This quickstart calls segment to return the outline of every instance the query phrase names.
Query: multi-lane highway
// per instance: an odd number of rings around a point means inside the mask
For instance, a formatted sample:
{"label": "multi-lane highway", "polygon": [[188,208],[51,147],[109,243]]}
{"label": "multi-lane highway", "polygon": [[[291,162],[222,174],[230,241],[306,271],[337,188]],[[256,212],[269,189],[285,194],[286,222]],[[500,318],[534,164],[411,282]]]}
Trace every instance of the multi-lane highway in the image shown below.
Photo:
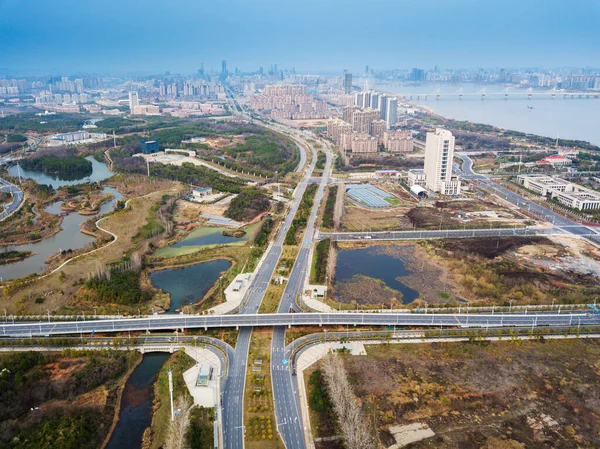
{"label": "multi-lane highway", "polygon": [[[285,326],[278,326],[274,328],[271,351],[271,371],[277,429],[285,444],[287,449],[301,449],[305,447],[305,443],[299,405],[297,379],[292,377],[289,367],[289,360],[285,348]],[[296,296],[302,292],[306,276],[311,264],[310,254],[318,211],[324,196],[324,192],[328,182],[332,164],[332,153],[326,149],[326,162],[314,201],[312,210],[307,222],[306,230],[295,262],[278,308],[278,314],[284,314],[292,310],[300,311],[296,304]],[[292,318],[301,314],[292,314]],[[326,144],[323,148],[328,148]]]}
{"label": "multi-lane highway", "polygon": [[[229,377],[224,391],[223,400],[226,405],[224,416],[224,434],[225,448],[243,448],[244,440],[243,413],[243,401],[248,355],[252,329],[252,325],[244,326],[240,331],[236,345],[235,354],[230,364]],[[311,164],[307,168],[301,181],[294,191],[286,216],[273,241],[267,249],[260,263],[239,314],[245,317],[257,313],[262,301],[282,252],[283,243],[287,232],[295,215],[307,186],[316,162],[316,153],[312,150],[313,155]],[[290,135],[295,141],[301,152],[301,163],[305,165],[308,145],[300,133],[295,132]],[[277,131],[281,132],[278,126],[270,125],[262,125]],[[227,316],[226,320],[231,318],[234,316]],[[247,323],[253,322],[250,318]]]}
{"label": "multi-lane highway", "polygon": [[514,326],[570,326],[574,324],[595,324],[599,322],[600,315],[591,309],[580,311],[561,311],[561,313],[540,312],[530,313],[492,313],[480,314],[458,313],[443,314],[383,312],[372,313],[358,312],[247,314],[225,315],[162,315],[134,318],[60,322],[45,321],[35,322],[0,322],[0,336],[22,337],[54,335],[103,333],[137,331],[158,331],[182,329],[235,327],[240,328],[284,326],[317,326],[340,325],[383,326],[452,326],[457,327]]}
{"label": "multi-lane highway", "polygon": [[[460,238],[495,237],[507,237],[518,236],[522,237],[531,236],[562,234],[568,234],[567,230],[550,227],[528,227],[526,228],[501,228],[479,229],[430,230],[416,231],[362,232],[319,232],[318,239],[329,238],[336,241],[377,240],[416,240],[427,239]],[[598,235],[590,230],[588,235]]]}
{"label": "multi-lane highway", "polygon": [[0,212],[0,221],[1,221],[7,218],[17,211],[20,205],[24,198],[23,192],[16,186],[0,178],[0,191],[10,193],[12,198],[10,203]]}
{"label": "multi-lane highway", "polygon": [[483,175],[473,172],[473,161],[469,156],[463,153],[458,153],[455,155],[463,161],[462,167],[463,173],[462,178],[478,181],[482,189],[495,194],[514,205],[520,207],[541,219],[553,224],[556,227],[570,234],[581,236],[591,240],[597,243],[600,242],[600,235],[597,230],[591,227],[583,225],[554,212],[540,205],[535,202],[523,197],[500,185]]}

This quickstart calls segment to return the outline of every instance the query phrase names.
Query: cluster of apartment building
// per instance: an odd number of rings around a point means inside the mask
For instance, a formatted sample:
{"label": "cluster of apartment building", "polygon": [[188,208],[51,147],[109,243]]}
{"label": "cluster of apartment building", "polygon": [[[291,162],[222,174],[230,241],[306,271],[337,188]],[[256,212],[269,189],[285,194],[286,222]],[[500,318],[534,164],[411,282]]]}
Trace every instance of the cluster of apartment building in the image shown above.
{"label": "cluster of apartment building", "polygon": [[327,124],[327,134],[345,153],[350,151],[352,155],[370,153],[377,153],[381,143],[387,151],[391,153],[396,153],[409,152],[413,151],[413,139],[411,131],[388,131],[384,121],[380,120],[374,120],[377,116],[377,110],[360,110],[350,116],[345,114],[346,120],[338,119],[330,119]]}
{"label": "cluster of apartment building", "polygon": [[201,80],[187,80],[183,82],[173,82],[169,83],[161,82],[159,85],[159,97],[176,97],[180,96],[191,97],[215,97],[219,99],[226,99],[225,86],[220,83],[208,83]]}
{"label": "cluster of apartment building", "polygon": [[52,105],[75,104],[81,104],[88,103],[92,101],[92,97],[88,94],[84,93],[79,94],[75,93],[63,93],[65,94],[57,93],[53,93],[49,91],[42,91],[39,95],[35,96],[35,101],[36,105]]}
{"label": "cluster of apartment building", "polygon": [[307,93],[307,87],[304,85],[276,84],[274,85],[265,85],[261,93],[250,97],[249,104],[252,109],[265,113],[274,119],[322,119],[327,117],[327,106],[325,101],[315,99],[313,95]]}
{"label": "cluster of apartment building", "polygon": [[517,180],[526,188],[542,196],[551,198],[573,209],[577,209],[581,211],[586,211],[600,209],[600,193],[595,191],[567,181],[559,178],[542,175],[519,175]]}
{"label": "cluster of apartment building", "polygon": [[387,128],[389,128],[397,123],[398,98],[373,91],[363,91],[355,94],[354,99],[354,106],[364,109],[370,109],[379,111],[379,120],[385,121]]}

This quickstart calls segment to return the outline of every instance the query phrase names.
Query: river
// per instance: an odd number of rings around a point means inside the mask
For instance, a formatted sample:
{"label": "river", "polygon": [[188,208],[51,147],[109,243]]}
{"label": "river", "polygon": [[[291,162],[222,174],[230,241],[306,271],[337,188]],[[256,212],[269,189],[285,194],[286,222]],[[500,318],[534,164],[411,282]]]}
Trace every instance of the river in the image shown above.
{"label": "river", "polygon": [[379,84],[373,88],[377,90],[406,94],[430,94],[438,89],[442,93],[457,93],[451,97],[441,97],[437,101],[433,95],[417,100],[414,96],[410,102],[430,107],[437,113],[448,118],[492,125],[503,128],[555,138],[558,134],[561,138],[583,140],[600,146],[600,128],[597,124],[600,113],[600,99],[563,99],[560,94],[553,100],[549,97],[527,99],[527,89],[509,88],[509,99],[505,101],[503,95],[489,96],[482,102],[481,96],[458,99],[458,92],[461,88],[466,93],[480,92],[485,88],[487,93],[499,92],[504,93],[506,87],[498,85],[466,84],[425,84],[417,85],[411,84],[401,85],[397,84]]}
{"label": "river", "polygon": [[[35,243],[9,246],[13,250],[34,252],[32,256],[19,262],[0,266],[0,277],[4,280],[16,279],[35,273],[42,273],[47,267],[45,260],[50,256],[61,250],[76,250],[84,247],[96,240],[94,237],[80,232],[80,224],[91,217],[83,216],[77,213],[71,213],[63,218],[60,231],[52,236]],[[36,172],[26,172],[28,177],[40,183],[54,182],[54,187],[82,183],[75,181],[64,181],[53,179],[42,173]],[[113,210],[115,203],[123,197],[117,190],[106,186],[102,192],[112,194],[114,199],[100,206],[99,216]],[[94,171],[89,179],[106,179],[113,175],[104,164],[92,159]],[[62,201],[58,201],[45,208],[48,213],[60,214]],[[25,176],[24,171],[20,175]]]}
{"label": "river", "polygon": [[153,386],[157,378],[158,373],[170,354],[157,352],[144,355],[142,362],[136,367],[126,382],[121,401],[119,419],[107,445],[105,449],[140,449],[142,442],[143,433],[151,424],[154,393]]}
{"label": "river", "polygon": [[179,268],[167,269],[154,272],[150,274],[150,279],[154,286],[170,294],[171,300],[170,308],[168,313],[177,313],[176,310],[183,305],[192,304],[200,300],[219,278],[221,274],[230,268],[231,264],[228,260],[222,259],[209,261]]}

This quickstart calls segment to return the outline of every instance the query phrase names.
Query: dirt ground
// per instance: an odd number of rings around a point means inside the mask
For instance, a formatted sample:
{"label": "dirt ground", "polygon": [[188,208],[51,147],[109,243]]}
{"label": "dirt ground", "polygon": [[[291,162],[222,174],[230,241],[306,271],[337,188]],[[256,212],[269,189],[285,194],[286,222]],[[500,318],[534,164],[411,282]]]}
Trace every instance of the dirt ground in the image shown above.
{"label": "dirt ground", "polygon": [[514,209],[510,209],[492,200],[491,195],[483,198],[471,198],[465,199],[427,202],[425,207],[416,207],[407,212],[411,225],[418,229],[472,229],[490,227],[522,227],[533,223],[529,218]]}
{"label": "dirt ground", "polygon": [[388,430],[390,426],[414,423],[427,423],[436,436],[411,445],[410,449],[498,449],[502,448],[571,449],[600,448],[600,390],[596,387],[600,381],[600,343],[596,340],[546,340],[540,342],[521,341],[482,343],[441,343],[367,346],[368,356],[344,356],[345,364],[365,413],[385,448],[394,442]]}
{"label": "dirt ground", "polygon": [[534,224],[529,218],[515,210],[495,202],[492,197],[476,198],[468,198],[457,200],[448,200],[442,201],[428,200],[422,201],[417,207],[417,201],[399,186],[394,187],[390,182],[384,185],[374,184],[379,187],[391,192],[399,198],[401,204],[387,209],[369,209],[358,206],[346,199],[341,224],[343,231],[378,231],[420,229],[471,229],[492,227],[519,227]]}
{"label": "dirt ground", "polygon": [[547,303],[580,303],[593,300],[600,292],[600,255],[596,249],[590,248],[582,242],[572,246],[567,240],[557,241],[542,237],[503,237],[499,238],[454,239],[421,242],[422,246],[433,260],[449,269],[448,280],[453,292],[473,304],[479,303],[508,305],[510,301],[520,305]]}

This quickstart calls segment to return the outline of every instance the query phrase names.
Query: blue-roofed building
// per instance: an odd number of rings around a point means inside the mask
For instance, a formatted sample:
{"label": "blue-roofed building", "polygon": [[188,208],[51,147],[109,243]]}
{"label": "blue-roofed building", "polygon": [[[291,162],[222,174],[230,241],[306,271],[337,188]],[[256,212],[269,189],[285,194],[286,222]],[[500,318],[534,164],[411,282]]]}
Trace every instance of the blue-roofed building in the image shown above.
{"label": "blue-roofed building", "polygon": [[198,187],[193,189],[192,194],[195,200],[196,199],[201,199],[207,196],[212,195],[213,191],[211,187]]}
{"label": "blue-roofed building", "polygon": [[142,152],[144,154],[149,154],[158,153],[159,151],[159,142],[154,140],[152,141],[143,141],[141,142]]}

